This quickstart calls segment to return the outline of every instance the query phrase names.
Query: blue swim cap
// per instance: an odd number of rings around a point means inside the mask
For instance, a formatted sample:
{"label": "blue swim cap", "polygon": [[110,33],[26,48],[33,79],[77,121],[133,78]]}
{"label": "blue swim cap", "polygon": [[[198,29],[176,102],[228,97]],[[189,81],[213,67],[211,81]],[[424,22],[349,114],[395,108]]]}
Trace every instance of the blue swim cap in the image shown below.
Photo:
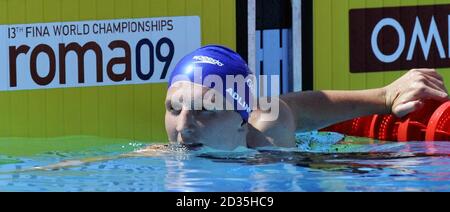
{"label": "blue swim cap", "polygon": [[[179,81],[187,81],[214,89],[223,94],[224,100],[232,103],[236,112],[239,113],[245,123],[247,123],[252,109],[253,96],[251,88],[253,88],[253,79],[247,77],[252,74],[246,63],[237,53],[230,49],[222,46],[214,45],[208,45],[194,51],[183,58],[176,66],[169,79],[169,88],[175,83]],[[222,81],[222,90],[213,85],[204,85],[205,78],[211,75],[219,76]],[[246,79],[244,81],[227,85],[227,76],[234,77],[239,77],[242,79]],[[200,80],[194,78],[194,74],[198,79],[200,76]]]}

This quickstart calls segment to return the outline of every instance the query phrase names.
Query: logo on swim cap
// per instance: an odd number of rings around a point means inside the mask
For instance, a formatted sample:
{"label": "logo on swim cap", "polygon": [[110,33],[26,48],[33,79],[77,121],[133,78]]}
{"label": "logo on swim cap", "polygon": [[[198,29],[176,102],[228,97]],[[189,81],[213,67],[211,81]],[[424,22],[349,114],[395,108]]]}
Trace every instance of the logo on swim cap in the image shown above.
{"label": "logo on swim cap", "polygon": [[198,62],[195,62],[195,64],[204,63],[209,64],[216,65],[220,67],[224,66],[224,64],[218,60],[215,59],[207,56],[195,56],[192,58]]}
{"label": "logo on swim cap", "polygon": [[242,98],[240,94],[233,89],[232,88],[228,88],[226,91],[239,105],[239,106],[243,108],[243,110],[247,112],[247,113],[251,113],[252,109],[251,111],[250,105],[246,102],[244,98]]}

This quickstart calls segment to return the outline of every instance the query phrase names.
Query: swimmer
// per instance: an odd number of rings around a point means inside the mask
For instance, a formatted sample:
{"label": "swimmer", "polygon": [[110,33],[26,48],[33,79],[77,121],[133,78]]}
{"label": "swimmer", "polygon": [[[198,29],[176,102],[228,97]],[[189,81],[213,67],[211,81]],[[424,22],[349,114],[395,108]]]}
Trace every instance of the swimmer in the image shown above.
{"label": "swimmer", "polygon": [[[279,111],[275,119],[270,120],[271,110],[266,108],[262,109],[260,104],[252,104],[256,102],[270,102],[268,98],[256,99],[252,89],[255,85],[246,79],[251,79],[252,74],[246,63],[237,53],[223,46],[210,45],[199,49],[185,56],[177,65],[171,75],[166,97],[165,126],[169,141],[173,145],[180,145],[195,149],[201,146],[205,146],[219,150],[232,151],[240,147],[251,148],[275,147],[292,148],[296,147],[295,133],[312,131],[324,128],[333,124],[359,117],[375,114],[393,114],[398,117],[402,117],[423,107],[426,100],[433,100],[441,102],[448,101],[448,93],[441,75],[435,69],[413,69],[388,86],[369,90],[349,91],[313,91],[289,93],[273,99],[279,100]],[[226,82],[222,87],[204,83],[195,79],[196,71],[204,79],[210,76],[215,76],[221,80],[226,81],[227,76],[240,76],[244,78],[240,86],[246,89],[227,89]],[[171,153],[169,145],[152,145],[147,148],[115,158],[160,156],[158,155]],[[52,170],[89,163],[113,159],[100,157],[82,160],[68,161],[45,167],[37,167],[32,170]],[[213,104],[223,96],[223,111],[208,105]],[[175,101],[181,97],[185,97],[184,101]],[[198,106],[198,102],[206,104]]]}
{"label": "swimmer", "polygon": [[[333,124],[359,117],[376,114],[393,114],[398,117],[402,117],[423,107],[426,100],[433,100],[441,102],[448,101],[449,97],[442,77],[435,69],[413,69],[388,86],[374,89],[353,91],[315,91],[288,93],[271,99],[279,100],[279,109],[276,119],[268,119],[271,110],[263,109],[256,102],[260,102],[251,91],[254,86],[254,81],[243,80],[239,86],[246,89],[235,90],[232,86],[226,87],[226,76],[240,76],[246,79],[251,78],[252,74],[246,63],[237,53],[223,46],[211,45],[198,49],[184,57],[175,68],[170,78],[166,99],[165,125],[167,134],[170,142],[185,145],[205,145],[215,149],[232,150],[241,146],[250,148],[269,147],[277,147],[292,148],[296,146],[295,133],[312,131],[324,128]],[[207,109],[208,103],[214,103],[218,97],[223,97],[224,109],[231,105],[232,110]],[[204,80],[209,76],[214,76],[224,81],[222,88],[198,79],[196,73]],[[271,102],[266,97],[263,102]],[[201,102],[207,102],[206,104],[198,106]]]}

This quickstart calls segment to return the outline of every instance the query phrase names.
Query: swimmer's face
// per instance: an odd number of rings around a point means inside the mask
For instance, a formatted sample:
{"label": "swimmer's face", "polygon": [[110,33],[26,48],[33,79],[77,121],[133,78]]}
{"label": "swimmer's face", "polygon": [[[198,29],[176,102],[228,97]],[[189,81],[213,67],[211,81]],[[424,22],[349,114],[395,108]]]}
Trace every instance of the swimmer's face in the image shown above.
{"label": "swimmer's face", "polygon": [[[166,100],[166,104],[165,125],[169,140],[171,142],[187,145],[196,145],[201,144],[212,148],[226,150],[232,150],[239,146],[246,146],[247,125],[242,125],[242,119],[240,115],[234,111],[230,110],[225,110],[226,106],[213,108],[212,103],[216,103],[217,96],[222,95],[212,89],[207,88],[188,82],[176,82],[170,88],[167,93]],[[222,104],[230,104],[225,102]]]}

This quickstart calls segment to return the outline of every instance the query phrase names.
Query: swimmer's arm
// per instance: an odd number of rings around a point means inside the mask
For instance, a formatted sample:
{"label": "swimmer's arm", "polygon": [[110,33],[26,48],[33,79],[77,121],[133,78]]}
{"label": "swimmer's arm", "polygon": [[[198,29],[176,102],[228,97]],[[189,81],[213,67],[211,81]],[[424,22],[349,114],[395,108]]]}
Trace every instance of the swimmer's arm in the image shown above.
{"label": "swimmer's arm", "polygon": [[325,91],[315,92],[293,93],[282,96],[281,98],[289,107],[294,118],[299,131],[310,131],[320,129],[331,125],[337,123],[355,118],[375,114],[393,114],[398,117],[402,117],[423,107],[426,100],[432,100],[442,102],[449,100],[448,90],[445,86],[443,77],[434,69],[413,69],[386,87],[376,89],[356,91]]}
{"label": "swimmer's arm", "polygon": [[140,157],[151,157],[160,155],[164,153],[164,149],[168,146],[166,145],[152,145],[152,146],[136,151],[119,155],[107,157],[99,157],[87,158],[76,160],[69,160],[54,164],[46,166],[40,167],[35,167],[31,169],[25,171],[46,170],[44,171],[59,170],[65,168],[67,168],[85,165],[92,163],[107,161],[127,158]]}
{"label": "swimmer's arm", "polygon": [[384,97],[385,93],[383,89],[371,89],[373,90],[350,91],[313,91],[292,93],[282,96],[280,99],[288,105],[296,124],[297,131],[304,132],[312,131],[324,128],[336,123],[337,123],[359,117],[375,114],[385,114],[389,113],[389,109],[386,106]]}
{"label": "swimmer's arm", "polygon": [[102,157],[88,158],[77,160],[69,160],[46,166],[30,168],[32,169],[24,171],[34,171],[38,170],[49,171],[59,170],[65,168],[75,167],[89,164],[91,163],[100,162],[118,159],[124,158],[131,157],[130,155],[126,154],[122,155],[120,155],[112,157]]}

